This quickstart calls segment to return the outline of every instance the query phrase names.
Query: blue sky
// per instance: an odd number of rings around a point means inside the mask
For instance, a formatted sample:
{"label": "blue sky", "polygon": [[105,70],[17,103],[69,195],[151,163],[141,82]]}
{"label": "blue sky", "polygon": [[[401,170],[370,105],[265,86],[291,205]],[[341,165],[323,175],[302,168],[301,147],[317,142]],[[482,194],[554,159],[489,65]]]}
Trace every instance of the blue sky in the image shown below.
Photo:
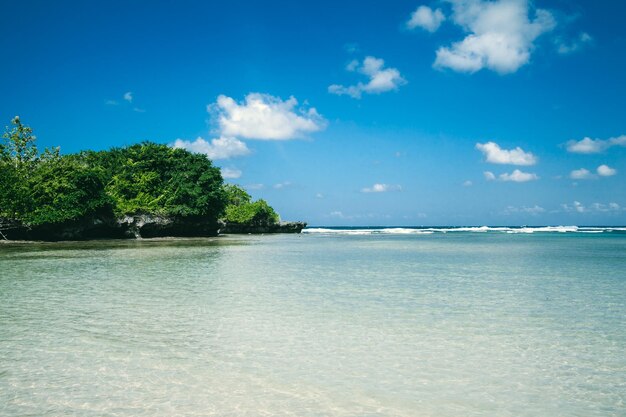
{"label": "blue sky", "polygon": [[36,1],[0,2],[0,47],[4,57],[0,70],[0,118],[6,125],[15,114],[35,129],[40,146],[60,146],[65,154],[83,149],[104,149],[148,140],[206,153],[232,182],[245,186],[255,198],[265,198],[287,219],[303,219],[314,225],[415,225],[626,224],[626,45],[626,3],[609,1],[452,0],[448,1],[224,2],[109,1],[105,2]]}

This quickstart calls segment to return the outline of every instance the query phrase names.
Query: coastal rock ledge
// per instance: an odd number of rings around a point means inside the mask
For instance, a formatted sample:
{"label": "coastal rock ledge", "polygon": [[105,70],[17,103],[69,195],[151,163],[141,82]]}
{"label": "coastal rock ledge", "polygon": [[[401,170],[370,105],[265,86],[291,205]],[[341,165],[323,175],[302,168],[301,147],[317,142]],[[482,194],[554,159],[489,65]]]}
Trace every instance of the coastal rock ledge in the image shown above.
{"label": "coastal rock ledge", "polygon": [[53,224],[45,224],[31,227],[17,221],[0,218],[0,240],[29,240],[52,241],[101,239],[130,239],[164,237],[209,237],[221,234],[253,234],[276,233],[299,233],[307,224],[303,222],[282,222],[274,224],[240,224],[226,223],[222,221],[210,221],[202,217],[174,217],[142,214],[117,218],[105,216],[93,216],[77,221]]}
{"label": "coastal rock ledge", "polygon": [[307,222],[291,222],[285,221],[273,224],[246,224],[226,223],[222,223],[222,226],[219,231],[220,234],[261,234],[284,233],[299,233],[307,226]]}

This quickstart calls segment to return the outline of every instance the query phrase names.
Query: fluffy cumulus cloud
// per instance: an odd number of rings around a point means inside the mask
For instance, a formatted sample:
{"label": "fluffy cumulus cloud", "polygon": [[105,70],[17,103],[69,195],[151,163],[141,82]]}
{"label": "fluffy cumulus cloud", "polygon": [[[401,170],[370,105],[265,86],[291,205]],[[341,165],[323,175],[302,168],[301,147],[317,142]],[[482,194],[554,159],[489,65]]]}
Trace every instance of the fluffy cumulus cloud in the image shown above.
{"label": "fluffy cumulus cloud", "polygon": [[360,63],[354,59],[346,68],[348,71],[361,73],[370,79],[367,83],[360,82],[356,85],[346,86],[335,84],[328,87],[329,93],[339,95],[347,95],[353,98],[360,99],[363,93],[370,94],[378,94],[398,89],[402,85],[406,84],[406,80],[403,78],[398,69],[394,68],[385,68],[383,59],[368,56]]}
{"label": "fluffy cumulus cloud", "polygon": [[214,139],[209,142],[201,138],[198,138],[194,141],[189,141],[178,139],[170,146],[177,148],[185,149],[192,152],[204,154],[210,159],[228,159],[233,157],[249,155],[250,151],[244,142],[232,137],[223,137]]}
{"label": "fluffy cumulus cloud", "polygon": [[532,10],[528,0],[499,0],[495,1],[475,0],[448,0],[452,5],[453,12],[451,17],[454,23],[460,26],[467,34],[464,39],[446,47],[442,47],[437,50],[434,66],[440,68],[449,68],[456,71],[473,73],[485,68],[504,74],[514,72],[529,62],[535,41],[541,34],[551,31],[555,26],[555,19],[549,11],[542,9]]}
{"label": "fluffy cumulus cloud", "polygon": [[538,158],[530,152],[526,152],[519,147],[509,150],[502,149],[496,142],[488,142],[483,144],[478,143],[474,146],[484,154],[487,162],[498,164],[506,164],[524,166],[529,166],[537,163]]}
{"label": "fluffy cumulus cloud", "polygon": [[507,182],[525,182],[537,180],[540,178],[536,174],[523,172],[517,169],[510,173],[504,173],[499,176],[499,180]]}
{"label": "fluffy cumulus cloud", "polygon": [[611,138],[603,140],[604,139],[593,139],[586,137],[578,141],[574,140],[568,141],[566,145],[567,151],[572,153],[587,154],[600,153],[612,147],[620,146],[621,147],[626,147],[626,135],[622,135],[620,136]]}
{"label": "fluffy cumulus cloud", "polygon": [[562,55],[570,54],[578,51],[582,49],[593,42],[593,38],[587,32],[583,32],[575,39],[570,41],[566,41],[559,37],[556,41],[557,52]]}
{"label": "fluffy cumulus cloud", "polygon": [[123,99],[128,102],[131,103],[132,103],[133,99],[133,93],[131,92],[127,92],[123,95]]}
{"label": "fluffy cumulus cloud", "polygon": [[393,191],[401,191],[401,186],[399,185],[392,185],[381,183],[375,183],[370,187],[366,187],[361,189],[361,192],[366,193],[381,193]]}
{"label": "fluffy cumulus cloud", "polygon": [[249,93],[243,102],[238,102],[231,98],[224,95],[219,96],[216,103],[208,106],[209,112],[216,114],[220,131],[223,136],[247,139],[270,140],[288,140],[302,137],[306,135],[323,129],[327,123],[315,108],[300,108],[296,99],[292,97],[286,100],[266,94]]}
{"label": "fluffy cumulus cloud", "polygon": [[484,176],[487,181],[494,181],[496,180],[506,182],[518,182],[518,183],[531,181],[538,180],[539,176],[534,173],[527,173],[517,169],[510,173],[504,173],[497,176],[493,173],[489,171],[485,171]]}
{"label": "fluffy cumulus cloud", "polygon": [[617,170],[608,166],[608,165],[603,164],[603,165],[598,166],[597,171],[598,175],[606,177],[615,175],[617,172]]}
{"label": "fluffy cumulus cloud", "polygon": [[439,9],[434,10],[429,7],[421,5],[412,13],[410,18],[406,25],[407,29],[414,29],[419,27],[431,33],[437,30],[445,19],[443,12]]}
{"label": "fluffy cumulus cloud", "polygon": [[221,168],[221,173],[223,178],[228,179],[236,179],[241,177],[242,175],[242,171],[238,169],[234,168],[233,168],[223,167],[225,168]]}
{"label": "fluffy cumulus cloud", "polygon": [[573,170],[571,171],[569,176],[571,179],[580,180],[590,179],[594,178],[593,174],[588,170],[584,168],[579,168],[581,169]]}

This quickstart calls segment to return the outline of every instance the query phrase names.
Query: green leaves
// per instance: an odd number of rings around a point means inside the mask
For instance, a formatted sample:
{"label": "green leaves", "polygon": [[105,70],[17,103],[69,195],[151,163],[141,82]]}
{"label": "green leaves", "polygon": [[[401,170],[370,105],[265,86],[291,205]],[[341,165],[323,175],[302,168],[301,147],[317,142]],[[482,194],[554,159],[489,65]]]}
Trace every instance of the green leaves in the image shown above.
{"label": "green leaves", "polygon": [[222,188],[222,178],[220,173],[205,156],[195,154],[179,149],[173,149],[167,146],[147,142],[126,148],[91,155],[110,175],[106,187],[106,193],[113,198],[116,213],[120,215],[129,215],[141,213],[183,216],[208,216],[216,218],[223,212],[226,202],[226,195]]}
{"label": "green leaves", "polygon": [[224,185],[220,172],[206,156],[149,142],[98,152],[88,151],[77,154],[60,156],[58,148],[38,153],[32,131],[16,117],[12,122],[14,126],[3,135],[4,141],[0,147],[0,216],[21,221],[27,225],[34,226],[80,220],[95,214],[114,216],[145,214],[185,217],[200,217],[216,220],[225,213],[227,222],[257,226],[274,225],[280,220],[277,214],[263,199],[252,203],[251,196],[241,187],[234,185]]}
{"label": "green leaves", "polygon": [[29,210],[21,217],[27,224],[38,225],[49,223],[58,223],[82,218],[110,205],[111,199],[105,194],[102,179],[97,169],[86,165],[75,154],[51,159],[39,163],[29,180],[30,204]]}
{"label": "green leaves", "polygon": [[260,199],[252,203],[248,202],[238,205],[229,205],[226,209],[226,221],[230,223],[251,225],[252,226],[263,226],[275,224],[279,222],[279,216],[265,200]]}

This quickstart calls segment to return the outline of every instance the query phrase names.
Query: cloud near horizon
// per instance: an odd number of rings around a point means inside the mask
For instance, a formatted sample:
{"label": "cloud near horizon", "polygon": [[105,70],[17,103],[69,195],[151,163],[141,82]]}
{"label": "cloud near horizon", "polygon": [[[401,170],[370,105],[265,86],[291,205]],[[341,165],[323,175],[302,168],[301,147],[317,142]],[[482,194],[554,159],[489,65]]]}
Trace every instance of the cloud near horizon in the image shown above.
{"label": "cloud near horizon", "polygon": [[566,212],[587,213],[602,212],[600,213],[613,212],[618,212],[624,210],[618,203],[612,202],[606,204],[598,203],[594,203],[587,207],[579,201],[574,201],[572,205],[566,204],[567,203],[561,204],[561,211]]}
{"label": "cloud near horizon", "polygon": [[402,187],[399,185],[392,185],[381,183],[375,183],[370,187],[366,187],[361,189],[362,194],[363,193],[380,193],[394,191],[401,191]]}
{"label": "cloud near horizon", "polygon": [[516,169],[510,173],[506,173],[500,174],[497,178],[492,172],[488,171],[484,171],[484,176],[487,181],[494,181],[496,180],[506,182],[517,182],[519,183],[537,180],[541,178],[534,173],[527,173]]}
{"label": "cloud near horizon", "polygon": [[210,113],[216,116],[221,136],[255,140],[290,140],[304,137],[309,133],[318,132],[326,127],[326,120],[313,108],[297,108],[298,102],[293,96],[286,100],[268,94],[250,93],[245,98],[243,102],[236,102],[233,98],[223,95],[219,96],[216,103],[210,105],[206,108]]}
{"label": "cloud near horizon", "polygon": [[584,168],[577,169],[570,172],[570,178],[578,180],[595,179],[599,177],[606,177],[613,176],[617,174],[617,169],[612,168],[605,164],[602,164],[596,168],[597,176],[590,171]]}
{"label": "cloud near horizon", "polygon": [[473,0],[446,0],[453,5],[452,21],[468,33],[464,39],[446,47],[440,47],[436,53],[435,68],[448,68],[455,71],[473,73],[487,68],[501,74],[513,73],[529,62],[534,46],[534,42],[541,34],[551,31],[556,25],[553,15],[545,9],[535,9],[531,20],[531,6],[527,0],[499,0],[495,1]]}
{"label": "cloud near horizon", "polygon": [[379,94],[385,92],[396,90],[401,86],[406,84],[407,82],[396,68],[385,68],[383,59],[376,58],[372,56],[367,56],[362,63],[354,59],[346,68],[347,71],[354,72],[358,72],[369,77],[369,81],[365,83],[360,82],[356,85],[346,86],[335,84],[328,87],[328,92],[337,95],[347,95],[356,99],[360,99],[363,93],[370,94]]}
{"label": "cloud near horizon", "polygon": [[486,144],[478,143],[474,146],[485,155],[487,162],[495,164],[504,164],[524,166],[536,165],[538,158],[530,152],[526,152],[519,147],[509,150],[502,149],[496,142],[487,142]]}
{"label": "cloud near horizon", "polygon": [[569,153],[589,154],[600,153],[607,150],[612,147],[618,146],[622,147],[626,147],[626,135],[622,135],[617,137],[613,137],[605,140],[599,139],[593,139],[586,137],[578,141],[574,140],[571,140],[566,143],[566,148]]}

